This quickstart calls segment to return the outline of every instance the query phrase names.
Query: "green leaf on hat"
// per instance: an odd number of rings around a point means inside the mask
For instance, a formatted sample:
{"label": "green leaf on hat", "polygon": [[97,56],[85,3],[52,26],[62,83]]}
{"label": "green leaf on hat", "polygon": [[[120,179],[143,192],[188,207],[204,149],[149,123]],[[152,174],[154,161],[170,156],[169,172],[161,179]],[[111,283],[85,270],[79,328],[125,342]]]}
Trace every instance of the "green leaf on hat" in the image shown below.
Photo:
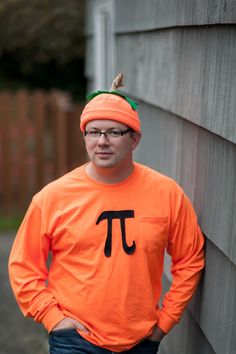
{"label": "green leaf on hat", "polygon": [[98,95],[106,93],[107,94],[114,94],[120,96],[126,100],[130,105],[132,108],[132,109],[136,110],[138,105],[138,103],[131,100],[128,96],[124,95],[117,91],[111,91],[100,90],[93,92],[88,95],[87,96],[87,100],[90,101],[95,97]]}

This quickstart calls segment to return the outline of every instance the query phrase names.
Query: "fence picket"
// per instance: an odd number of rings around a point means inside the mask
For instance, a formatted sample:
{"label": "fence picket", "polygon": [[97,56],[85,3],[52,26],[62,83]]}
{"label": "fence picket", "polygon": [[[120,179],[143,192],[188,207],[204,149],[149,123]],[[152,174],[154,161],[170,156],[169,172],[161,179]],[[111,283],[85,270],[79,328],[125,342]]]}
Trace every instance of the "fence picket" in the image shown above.
{"label": "fence picket", "polygon": [[54,111],[53,120],[54,137],[55,137],[54,141],[55,171],[56,175],[60,176],[64,174],[67,169],[66,150],[67,139],[66,124],[67,124],[66,119],[66,112],[62,109],[63,101],[65,98],[64,96],[60,95],[60,93],[55,90],[52,94],[52,106]]}
{"label": "fence picket", "polygon": [[43,92],[41,91],[36,91],[32,98],[33,100],[33,104],[34,108],[33,115],[35,123],[36,137],[35,141],[36,141],[35,147],[36,153],[36,182],[37,190],[41,189],[44,184],[44,134],[45,123],[46,105],[45,96]]}
{"label": "fence picket", "polygon": [[0,163],[1,169],[1,187],[2,203],[4,207],[3,212],[7,214],[10,212],[12,205],[12,189],[11,166],[11,137],[10,133],[11,123],[11,95],[8,93],[3,93],[0,97],[0,111],[1,133],[1,165]]}
{"label": "fence picket", "polygon": [[25,201],[27,197],[29,179],[28,170],[28,158],[27,139],[28,117],[28,105],[29,105],[27,92],[22,90],[17,93],[16,98],[16,107],[17,119],[16,123],[18,128],[19,146],[20,163],[19,164],[19,182],[20,188],[18,188],[19,194],[19,205],[20,209],[24,210],[25,205]]}

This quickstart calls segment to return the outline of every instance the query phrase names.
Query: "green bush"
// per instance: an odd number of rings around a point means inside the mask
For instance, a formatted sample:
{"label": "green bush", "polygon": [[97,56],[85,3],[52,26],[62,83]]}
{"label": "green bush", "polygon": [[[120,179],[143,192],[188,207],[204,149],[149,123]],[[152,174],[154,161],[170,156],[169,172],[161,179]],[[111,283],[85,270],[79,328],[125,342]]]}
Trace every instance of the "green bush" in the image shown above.
{"label": "green bush", "polygon": [[0,4],[0,79],[1,85],[0,89],[16,89],[23,86],[28,89],[40,88],[44,89],[59,88],[66,91],[70,91],[75,98],[84,98],[85,94],[84,62],[85,50],[84,25],[85,0],[59,0],[55,1],[45,0],[2,0]]}

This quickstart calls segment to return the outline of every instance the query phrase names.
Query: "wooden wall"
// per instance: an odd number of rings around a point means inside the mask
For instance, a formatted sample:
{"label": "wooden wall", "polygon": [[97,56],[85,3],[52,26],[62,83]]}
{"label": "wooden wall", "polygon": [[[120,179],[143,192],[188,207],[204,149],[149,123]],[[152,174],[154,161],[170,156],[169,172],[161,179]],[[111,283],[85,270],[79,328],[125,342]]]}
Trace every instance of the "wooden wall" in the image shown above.
{"label": "wooden wall", "polygon": [[[158,353],[185,354],[234,354],[236,349],[236,191],[236,92],[236,0],[117,0],[113,1],[116,68],[116,72],[123,71],[126,75],[125,92],[140,102],[139,111],[142,122],[143,140],[135,155],[137,161],[144,163],[177,180],[191,199],[196,210],[202,230],[206,237],[206,267],[203,280],[182,320],[163,341]],[[89,82],[89,88],[93,86],[94,69],[93,62],[95,55],[92,17],[88,15],[87,26],[87,61],[86,72]],[[166,272],[163,281],[166,290],[170,283],[170,274],[166,265]],[[91,13],[96,1],[87,1],[88,12]]]}

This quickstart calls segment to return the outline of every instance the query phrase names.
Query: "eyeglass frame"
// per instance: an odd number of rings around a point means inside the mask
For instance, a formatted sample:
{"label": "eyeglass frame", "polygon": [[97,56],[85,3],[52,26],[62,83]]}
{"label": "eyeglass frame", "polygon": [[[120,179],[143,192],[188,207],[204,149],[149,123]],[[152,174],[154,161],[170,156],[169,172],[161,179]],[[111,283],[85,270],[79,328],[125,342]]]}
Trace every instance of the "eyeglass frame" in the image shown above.
{"label": "eyeglass frame", "polygon": [[[131,128],[129,128],[125,130],[111,130],[113,129],[106,131],[98,130],[84,131],[84,135],[85,137],[89,137],[95,140],[95,139],[99,139],[102,135],[102,134],[104,135],[106,139],[113,138],[120,138],[122,136],[126,135],[128,133],[135,133],[135,131]],[[114,132],[119,133],[119,135],[115,136],[110,135]],[[96,136],[93,136],[93,134],[89,135],[89,133],[97,133],[100,135]]]}

